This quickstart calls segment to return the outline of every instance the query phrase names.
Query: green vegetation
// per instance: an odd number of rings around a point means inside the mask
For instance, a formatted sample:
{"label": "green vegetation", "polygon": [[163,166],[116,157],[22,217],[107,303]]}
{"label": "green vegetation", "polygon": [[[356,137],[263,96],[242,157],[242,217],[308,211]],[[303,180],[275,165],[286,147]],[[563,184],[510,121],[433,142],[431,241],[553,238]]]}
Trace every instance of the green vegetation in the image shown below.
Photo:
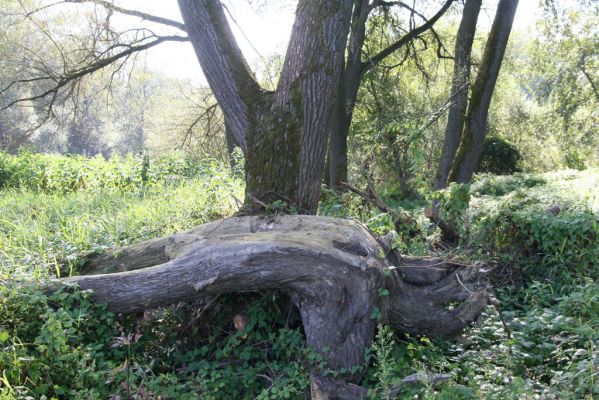
{"label": "green vegetation", "polygon": [[[236,199],[242,197],[243,184],[218,163],[193,163],[174,156],[161,159],[128,158],[105,161],[95,158],[1,154],[2,196],[0,200],[0,399],[35,398],[109,398],[218,399],[229,398],[290,399],[307,398],[310,368],[324,362],[304,346],[301,326],[288,298],[278,293],[239,294],[188,304],[179,304],[126,318],[116,316],[90,301],[88,293],[73,289],[48,296],[39,289],[45,280],[60,273],[63,277],[77,270],[77,255],[161,236],[231,215],[237,209]],[[552,399],[591,399],[598,395],[599,289],[595,283],[599,276],[599,170],[557,172],[543,175],[519,174],[508,176],[483,175],[470,186],[453,185],[437,197],[465,238],[455,256],[489,261],[500,307],[489,306],[480,324],[473,327],[457,342],[398,336],[382,326],[366,362],[366,381],[373,398],[385,398],[400,379],[415,372],[452,373],[454,378],[440,385],[407,386],[400,389],[400,398],[447,399]],[[321,214],[358,217],[379,233],[392,228],[392,220],[349,194],[339,197],[327,194],[321,206]],[[411,252],[426,251],[422,241],[402,246]],[[236,330],[232,321],[237,314],[247,318],[247,324]],[[561,208],[557,214],[546,209],[555,204]]]}
{"label": "green vegetation", "polygon": [[[447,113],[463,94],[471,102],[480,96],[476,77],[489,61],[483,54],[496,4],[518,3],[514,0],[485,2],[474,37],[469,86],[453,72],[464,36],[457,33],[468,0],[419,2],[369,2],[367,13],[361,2],[301,2],[295,27],[296,47],[285,57],[275,52],[262,59],[263,67],[247,68],[231,35],[211,34],[198,37],[199,31],[228,29],[220,2],[179,1],[185,22],[171,21],[162,9],[127,10],[125,2],[85,1],[0,0],[0,373],[0,400],[33,399],[309,399],[310,372],[317,369],[334,378],[362,372],[371,399],[593,399],[599,397],[599,127],[598,0],[520,2],[519,9],[530,14],[538,2],[536,23],[513,27],[485,121],[476,134],[485,148],[471,183],[446,185],[438,167],[453,128]],[[89,293],[72,286],[54,294],[44,290],[49,280],[78,274],[85,256],[171,234],[235,215],[244,202],[244,212],[274,214],[306,212],[328,216],[359,219],[377,236],[398,230],[391,246],[404,255],[444,255],[466,264],[481,263],[495,293],[480,321],[458,338],[443,340],[401,335],[380,324],[364,364],[343,372],[328,369],[326,351],[318,354],[306,347],[300,315],[288,296],[277,292],[218,295],[123,317],[92,301]],[[211,87],[175,77],[179,68],[158,73],[147,50],[162,43],[191,41],[198,54],[205,54],[204,73]],[[397,386],[403,378],[416,373],[452,374],[445,382]],[[455,228],[440,234],[423,212],[423,207]],[[364,199],[377,193],[396,214],[383,213]],[[248,1],[255,9],[285,9],[288,2]],[[317,197],[326,152],[330,179]],[[448,8],[431,30],[423,28],[444,3]],[[246,12],[232,9],[226,14],[239,14],[241,31]],[[375,307],[370,321],[381,322],[381,310]],[[341,193],[341,180],[356,187]],[[381,298],[393,292],[380,287]],[[218,43],[202,42],[216,35]],[[337,33],[350,31],[347,41]],[[334,21],[336,30],[323,28]]]}

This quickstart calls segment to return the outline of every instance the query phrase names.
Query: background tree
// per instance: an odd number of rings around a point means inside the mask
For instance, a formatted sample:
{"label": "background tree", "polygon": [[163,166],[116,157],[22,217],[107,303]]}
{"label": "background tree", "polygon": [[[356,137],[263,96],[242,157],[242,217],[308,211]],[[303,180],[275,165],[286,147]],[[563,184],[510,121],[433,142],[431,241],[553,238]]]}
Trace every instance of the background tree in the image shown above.
{"label": "background tree", "polygon": [[[353,14],[348,49],[348,54],[346,59],[338,98],[336,100],[336,109],[332,123],[329,156],[329,185],[334,188],[339,188],[339,184],[348,180],[348,149],[347,145],[351,122],[358,93],[366,73],[380,64],[391,55],[403,48],[409,53],[416,49],[411,45],[416,39],[423,40],[422,35],[433,28],[434,24],[445,14],[452,4],[454,0],[447,0],[429,20],[419,12],[403,2],[367,1],[357,1]],[[372,13],[376,18],[384,20],[394,34],[388,41],[386,45],[380,47],[375,51],[364,51],[365,39],[371,34],[367,32],[367,20]],[[393,6],[398,6],[402,9],[408,11],[407,21],[402,20],[402,16],[395,15],[389,10]],[[417,27],[415,21],[417,17],[424,21]],[[408,25],[408,29],[403,28],[397,21],[401,21]],[[439,37],[433,32],[435,41]],[[380,22],[373,27],[376,32],[376,25],[381,26]],[[398,26],[393,29],[394,21]]]}
{"label": "background tree", "polygon": [[478,70],[476,79],[473,85],[464,128],[458,150],[448,179],[452,182],[464,183],[470,181],[483,150],[484,141],[486,134],[488,113],[493,93],[509,37],[519,0],[500,0],[486,45],[481,65]]}
{"label": "background tree", "polygon": [[454,53],[455,60],[451,91],[452,95],[452,103],[449,109],[444,141],[438,169],[434,185],[435,190],[445,187],[452,163],[460,142],[468,103],[468,97],[470,81],[471,53],[482,0],[466,0],[464,7],[460,24],[456,37]]}

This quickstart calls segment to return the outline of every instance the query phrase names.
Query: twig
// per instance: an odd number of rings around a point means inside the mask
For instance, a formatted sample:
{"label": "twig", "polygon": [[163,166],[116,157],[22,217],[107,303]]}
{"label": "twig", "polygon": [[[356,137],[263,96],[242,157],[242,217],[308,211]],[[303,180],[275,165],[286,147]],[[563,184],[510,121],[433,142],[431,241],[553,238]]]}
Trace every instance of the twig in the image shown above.
{"label": "twig", "polygon": [[394,398],[398,396],[399,393],[403,386],[422,383],[435,384],[439,382],[449,380],[454,376],[451,374],[435,374],[419,373],[415,373],[404,378],[397,384],[393,385],[389,393],[390,398]]}

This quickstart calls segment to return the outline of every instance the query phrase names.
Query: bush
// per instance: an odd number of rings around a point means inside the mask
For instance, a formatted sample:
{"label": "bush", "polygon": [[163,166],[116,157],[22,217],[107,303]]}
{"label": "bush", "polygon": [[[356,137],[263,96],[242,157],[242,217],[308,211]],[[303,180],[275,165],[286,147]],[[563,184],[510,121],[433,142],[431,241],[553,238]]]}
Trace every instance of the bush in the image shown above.
{"label": "bush", "polygon": [[544,185],[548,182],[543,176],[532,174],[520,173],[516,173],[512,175],[507,175],[481,174],[476,176],[476,180],[471,186],[471,194],[477,196],[487,195],[494,196],[502,196],[514,191],[518,190],[534,188],[535,187]]}
{"label": "bush", "polygon": [[499,137],[495,137],[491,136],[486,138],[483,146],[483,150],[476,172],[486,172],[501,175],[511,174],[520,171],[518,164],[522,158],[520,152],[514,145]]}
{"label": "bush", "polygon": [[[485,195],[478,198],[468,220],[470,231],[470,241],[477,246],[481,246],[505,261],[522,269],[529,279],[552,279],[559,278],[557,282],[566,283],[577,277],[589,276],[599,278],[599,219],[584,198],[570,188],[577,185],[576,181],[569,184],[560,176],[552,177],[548,174],[549,179],[545,185],[540,185],[535,180],[532,189],[530,179],[513,179],[508,185],[520,181],[520,188],[506,194],[493,197]],[[546,210],[554,204],[558,204],[560,209],[559,213],[551,213]],[[477,192],[489,193],[489,185],[482,182],[478,188],[488,188]],[[579,175],[578,180],[580,186],[584,175]],[[504,190],[495,190],[501,194]]]}

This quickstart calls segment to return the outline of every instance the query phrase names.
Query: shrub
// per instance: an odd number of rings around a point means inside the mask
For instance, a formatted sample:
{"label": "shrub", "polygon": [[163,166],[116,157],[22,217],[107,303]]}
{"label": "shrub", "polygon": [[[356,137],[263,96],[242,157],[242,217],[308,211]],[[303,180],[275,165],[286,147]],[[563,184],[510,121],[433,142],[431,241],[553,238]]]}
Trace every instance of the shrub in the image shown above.
{"label": "shrub", "polygon": [[491,136],[486,138],[483,146],[483,150],[476,172],[486,172],[500,175],[509,174],[520,171],[518,164],[522,158],[518,149],[514,145],[499,137],[495,136]]}

